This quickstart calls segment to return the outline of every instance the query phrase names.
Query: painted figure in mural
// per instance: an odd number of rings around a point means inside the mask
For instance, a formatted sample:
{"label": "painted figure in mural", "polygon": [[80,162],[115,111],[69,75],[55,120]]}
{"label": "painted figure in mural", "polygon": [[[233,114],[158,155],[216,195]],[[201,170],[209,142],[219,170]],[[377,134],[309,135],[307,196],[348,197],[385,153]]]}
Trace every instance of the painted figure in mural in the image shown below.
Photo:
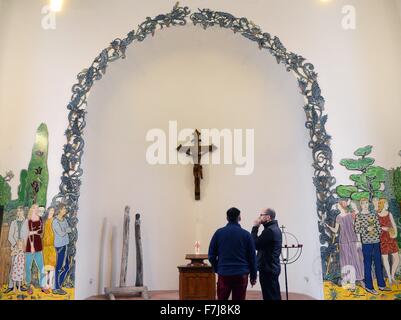
{"label": "painted figure in mural", "polygon": [[48,208],[47,217],[44,227],[43,244],[43,250],[44,264],[46,279],[46,289],[54,289],[55,270],[56,264],[57,255],[56,254],[56,250],[54,246],[54,242],[55,238],[53,228],[53,223],[55,211],[55,208],[52,207]]}
{"label": "painted figure in mural", "polygon": [[362,245],[358,238],[357,234],[355,232],[354,224],[357,212],[357,208],[353,202],[350,208],[350,203],[349,199],[340,199],[336,208],[341,212],[336,218],[336,223],[334,228],[326,224],[326,225],[336,236],[339,232],[339,249],[342,285],[345,286],[348,282],[350,285],[350,290],[353,291],[356,289],[356,281],[361,282],[364,278],[364,269],[363,260]]}
{"label": "painted figure in mural", "polygon": [[65,279],[69,271],[68,247],[69,241],[69,235],[72,231],[65,217],[67,213],[67,209],[63,203],[61,203],[58,208],[57,217],[53,221],[53,229],[55,237],[54,240],[54,245],[56,249],[57,255],[57,261],[55,275],[55,288],[53,291],[54,294],[63,295],[68,294],[62,288]]}
{"label": "painted figure in mural", "polygon": [[372,264],[374,261],[375,268],[375,272],[378,285],[380,291],[391,291],[391,289],[387,288],[384,280],[383,271],[383,267],[381,257],[380,238],[382,229],[376,212],[370,210],[370,205],[369,200],[364,198],[360,200],[361,211],[356,215],[355,226],[355,232],[360,235],[362,242],[362,248],[364,260],[364,274],[365,290],[371,294],[378,295],[378,292],[373,288],[372,271]]}
{"label": "painted figure in mural", "polygon": [[14,286],[14,292],[17,293],[17,287],[20,292],[21,290],[24,279],[25,264],[25,260],[24,243],[22,240],[18,240],[16,245],[12,250],[11,255],[13,260],[12,261],[12,267],[11,278],[13,282]]}
{"label": "painted figure in mural", "polygon": [[43,216],[46,210],[44,207],[39,207],[39,211],[38,214],[42,219],[43,217]]}
{"label": "painted figure in mural", "polygon": [[[21,206],[17,208],[16,215],[16,219],[11,222],[9,231],[8,240],[10,242],[12,251],[11,256],[11,266],[9,278],[8,289],[3,293],[8,293],[14,290],[18,281],[18,286],[20,290],[25,291],[27,290],[23,285],[23,275],[22,280],[13,280],[17,278],[21,279],[21,277],[16,275],[19,274],[21,270],[21,261],[22,261],[19,250],[20,245],[24,249],[28,236],[28,227],[27,220],[24,213],[24,208]],[[25,270],[24,265],[22,265],[22,274]],[[25,261],[25,258],[22,260]]]}
{"label": "painted figure in mural", "polygon": [[[394,220],[393,216],[389,211],[389,205],[387,199],[380,199],[378,202],[378,211],[379,221],[382,228],[381,241],[381,250],[383,263],[389,280],[390,285],[396,282],[395,275],[399,265],[400,261],[399,253],[399,249],[397,241],[397,226]],[[392,258],[392,263],[390,268],[390,263],[389,258],[390,254]]]}
{"label": "painted figure in mural", "polygon": [[38,205],[34,204],[29,210],[28,217],[28,238],[25,251],[26,253],[25,259],[26,282],[28,289],[28,294],[33,295],[33,290],[31,285],[32,271],[32,267],[34,261],[39,271],[39,278],[41,290],[44,293],[48,295],[49,291],[46,287],[45,278],[44,264],[43,259],[43,248],[42,237],[44,228]]}

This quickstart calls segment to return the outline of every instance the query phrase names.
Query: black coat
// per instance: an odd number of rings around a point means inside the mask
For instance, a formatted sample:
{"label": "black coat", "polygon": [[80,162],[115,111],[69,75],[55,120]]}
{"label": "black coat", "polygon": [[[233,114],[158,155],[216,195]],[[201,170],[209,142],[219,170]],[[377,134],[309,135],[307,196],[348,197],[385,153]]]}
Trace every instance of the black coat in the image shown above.
{"label": "black coat", "polygon": [[258,252],[257,256],[258,262],[258,268],[260,272],[271,273],[275,275],[279,275],[281,271],[280,261],[280,257],[282,249],[282,234],[280,229],[276,220],[268,222],[264,225],[264,229],[260,236],[258,236],[258,227],[253,228],[251,233],[255,243],[255,247]]}

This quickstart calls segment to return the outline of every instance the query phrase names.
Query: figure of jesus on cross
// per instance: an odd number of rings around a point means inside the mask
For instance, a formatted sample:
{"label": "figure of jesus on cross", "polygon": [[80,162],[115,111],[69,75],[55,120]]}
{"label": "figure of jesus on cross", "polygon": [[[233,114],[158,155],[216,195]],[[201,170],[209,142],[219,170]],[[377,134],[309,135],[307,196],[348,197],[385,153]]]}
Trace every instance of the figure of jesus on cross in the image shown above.
{"label": "figure of jesus on cross", "polygon": [[203,168],[201,162],[202,156],[209,152],[214,152],[217,148],[212,144],[208,146],[201,146],[201,135],[200,131],[196,129],[194,133],[194,145],[192,146],[185,147],[181,145],[178,146],[177,149],[178,152],[182,152],[189,156],[193,158],[194,166],[193,171],[195,187],[195,200],[200,201],[200,182],[203,178]]}

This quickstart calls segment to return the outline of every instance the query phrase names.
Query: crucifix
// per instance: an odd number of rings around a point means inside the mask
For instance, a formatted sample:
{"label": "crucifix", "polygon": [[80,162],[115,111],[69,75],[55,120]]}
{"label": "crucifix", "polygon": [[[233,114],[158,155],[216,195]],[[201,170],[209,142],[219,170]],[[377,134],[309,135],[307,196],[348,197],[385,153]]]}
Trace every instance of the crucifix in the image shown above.
{"label": "crucifix", "polygon": [[194,133],[194,140],[192,141],[195,145],[186,147],[180,145],[176,148],[178,152],[182,152],[189,156],[193,158],[194,166],[193,171],[195,187],[195,200],[200,201],[200,182],[203,178],[203,168],[201,162],[202,156],[209,152],[214,152],[217,148],[213,144],[206,146],[201,146],[201,135],[200,131],[196,129]]}

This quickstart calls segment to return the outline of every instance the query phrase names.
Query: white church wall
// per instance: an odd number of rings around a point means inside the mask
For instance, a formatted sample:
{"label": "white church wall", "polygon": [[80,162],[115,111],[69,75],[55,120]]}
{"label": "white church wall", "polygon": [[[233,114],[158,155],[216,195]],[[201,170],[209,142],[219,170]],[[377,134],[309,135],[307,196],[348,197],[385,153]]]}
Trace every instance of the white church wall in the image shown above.
{"label": "white church wall", "polygon": [[[85,173],[83,182],[78,241],[76,298],[84,298],[97,293],[100,233],[103,217],[110,219],[107,240],[110,244],[111,225],[121,232],[123,207],[128,204],[143,215],[143,235],[145,259],[145,282],[153,289],[178,289],[177,264],[184,263],[183,254],[193,251],[193,226],[198,216],[201,223],[199,235],[204,250],[211,232],[224,223],[224,211],[233,204],[244,210],[243,226],[249,228],[256,212],[266,205],[274,206],[280,215],[280,223],[285,224],[306,246],[301,262],[289,270],[291,291],[302,292],[322,299],[318,235],[316,227],[310,151],[305,147],[307,133],[303,126],[304,117],[294,79],[270,58],[265,59],[250,43],[233,35],[194,32],[192,37],[189,29],[160,32],[156,38],[130,48],[127,60],[112,64],[105,79],[94,87],[90,100],[86,138],[88,142],[84,162]],[[191,1],[190,8],[207,7],[250,18],[264,30],[280,37],[287,48],[308,58],[318,70],[329,119],[327,128],[333,139],[335,174],[340,184],[348,182],[348,173],[338,165],[340,159],[351,156],[356,147],[372,143],[377,163],[388,168],[400,164],[398,127],[401,101],[400,83],[401,21],[395,8],[396,2],[371,0],[322,2],[316,1],[226,1]],[[49,170],[49,200],[57,193],[61,171],[60,161],[67,119],[66,105],[70,97],[70,89],[78,72],[89,65],[95,56],[113,39],[124,35],[147,17],[171,10],[175,1],[68,1],[57,19],[56,30],[43,30],[41,10],[46,1],[2,0],[0,4],[0,120],[0,170],[13,170],[16,175],[28,164],[35,130],[42,121],[48,124],[50,135]],[[255,175],[248,177],[234,178],[232,166],[207,166],[202,187],[204,201],[193,203],[191,169],[182,166],[150,167],[144,163],[144,134],[150,125],[165,128],[168,120],[179,120],[179,127],[255,127],[256,150]],[[355,30],[343,30],[342,25],[342,6],[352,4],[356,9],[357,24]],[[287,117],[289,130],[280,121],[271,122],[240,111],[246,104],[248,109],[268,117],[270,113]],[[283,175],[263,166],[265,159],[288,169]],[[107,252],[104,279],[106,285],[110,283],[110,254]],[[298,196],[288,192],[288,201],[283,203],[281,189],[300,190]],[[131,245],[129,281],[134,279],[134,253]],[[212,72],[211,66],[197,65],[198,60],[229,72]],[[297,166],[291,164],[289,150],[296,151]],[[208,102],[206,96],[210,91],[220,103]],[[181,65],[195,69],[197,77],[182,69]],[[292,173],[299,177],[288,181],[279,178]],[[223,114],[231,105],[238,109],[237,113]],[[277,144],[279,129],[286,144]],[[194,106],[198,107],[193,115],[183,111]],[[14,198],[18,185],[17,178],[12,183]],[[118,237],[116,259],[120,259],[120,241]],[[292,202],[293,197],[306,199],[300,204]],[[108,120],[115,130],[107,131]],[[232,49],[224,52],[224,42]],[[98,136],[103,137],[107,143],[102,145]],[[295,212],[297,207],[301,208],[302,216]],[[176,44],[175,39],[189,39]],[[164,112],[159,109],[165,100]],[[209,48],[208,40],[216,44]],[[113,172],[109,166],[117,164]]]}
{"label": "white church wall", "polygon": [[[310,151],[307,149],[308,133],[304,126],[303,99],[298,93],[297,85],[292,74],[288,73],[264,52],[260,52],[245,39],[239,38],[227,31],[217,30],[204,31],[193,27],[177,30],[170,30],[129,50],[136,58],[119,61],[92,93],[89,103],[96,107],[88,121],[84,184],[81,211],[90,213],[84,218],[94,222],[94,216],[107,215],[115,225],[121,225],[121,211],[123,203],[131,203],[143,216],[143,233],[147,284],[153,289],[176,290],[178,283],[177,263],[185,263],[183,254],[193,252],[194,241],[199,240],[205,253],[214,230],[226,224],[225,211],[232,206],[238,206],[243,212],[243,227],[249,229],[262,207],[271,206],[277,209],[280,223],[284,224],[306,244],[302,263],[305,273],[301,278],[290,272],[294,289],[311,293],[320,289],[320,276],[313,279],[311,264],[319,255],[316,232],[306,233],[304,228],[315,231],[316,225]],[[251,176],[235,176],[236,165],[205,165],[205,179],[202,183],[202,202],[194,202],[192,168],[185,166],[149,166],[144,155],[151,143],[145,141],[146,133],[153,128],[160,128],[167,132],[169,120],[178,121],[179,130],[186,128],[255,129],[255,170]],[[80,241],[85,242],[93,238],[92,225],[81,222],[88,230],[82,228]],[[304,277],[310,279],[314,284],[305,283]],[[159,264],[161,251],[166,253]],[[117,252],[122,251],[119,244]],[[131,277],[135,274],[132,267]]]}

